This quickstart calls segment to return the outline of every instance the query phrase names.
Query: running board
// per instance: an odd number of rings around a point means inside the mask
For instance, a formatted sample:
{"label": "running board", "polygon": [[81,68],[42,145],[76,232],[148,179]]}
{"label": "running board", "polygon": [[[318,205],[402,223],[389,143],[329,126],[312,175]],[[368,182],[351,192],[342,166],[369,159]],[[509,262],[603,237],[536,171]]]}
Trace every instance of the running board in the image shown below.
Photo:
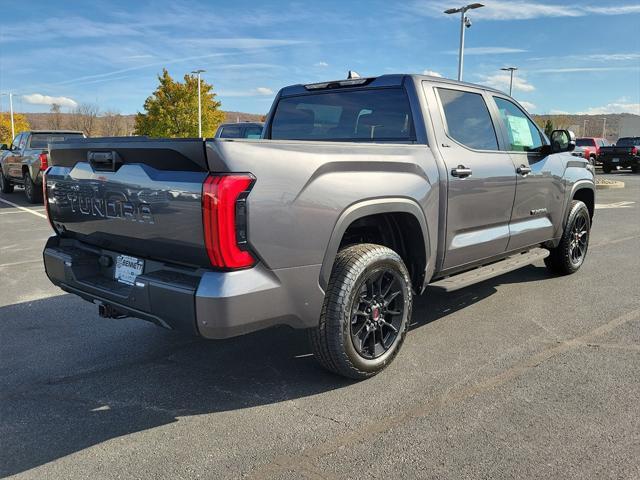
{"label": "running board", "polygon": [[515,270],[539,260],[546,258],[550,254],[549,250],[541,248],[536,248],[527,252],[510,256],[498,262],[481,267],[458,274],[447,277],[430,284],[429,287],[435,288],[444,291],[449,292],[461,289],[466,287],[495,277]]}

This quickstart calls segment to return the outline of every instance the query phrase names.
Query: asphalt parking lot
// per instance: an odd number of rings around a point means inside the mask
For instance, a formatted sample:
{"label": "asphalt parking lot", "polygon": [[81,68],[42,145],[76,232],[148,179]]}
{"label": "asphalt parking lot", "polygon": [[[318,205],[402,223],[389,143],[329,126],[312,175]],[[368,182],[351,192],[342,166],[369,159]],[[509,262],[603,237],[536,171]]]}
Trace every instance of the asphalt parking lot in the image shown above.
{"label": "asphalt parking lot", "polygon": [[[275,329],[225,341],[203,341],[166,331],[138,319],[106,320],[98,317],[96,307],[50,285],[41,263],[42,246],[51,231],[41,207],[28,205],[21,190],[0,197],[0,476],[77,479],[118,478],[454,478],[640,478],[640,175],[619,173],[602,177],[626,181],[625,189],[598,191],[596,216],[587,261],[578,275],[553,278],[541,263],[450,294],[430,292],[415,301],[412,330],[398,358],[385,372],[365,382],[353,383],[324,372],[315,364],[303,332]],[[27,211],[1,201],[9,200]]]}

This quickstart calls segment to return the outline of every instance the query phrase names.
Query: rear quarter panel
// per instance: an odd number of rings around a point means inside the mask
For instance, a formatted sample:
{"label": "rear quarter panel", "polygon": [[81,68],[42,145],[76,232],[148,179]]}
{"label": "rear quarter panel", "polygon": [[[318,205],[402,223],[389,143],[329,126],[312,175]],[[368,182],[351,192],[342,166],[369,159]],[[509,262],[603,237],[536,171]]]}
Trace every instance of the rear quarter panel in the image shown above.
{"label": "rear quarter panel", "polygon": [[252,248],[269,268],[277,269],[321,264],[338,219],[345,210],[356,203],[373,199],[404,198],[414,201],[422,208],[429,226],[437,232],[438,210],[438,173],[432,153],[427,145],[371,144],[261,140],[217,140],[207,142],[207,155],[212,171],[251,172],[257,179],[248,199],[249,238]]}

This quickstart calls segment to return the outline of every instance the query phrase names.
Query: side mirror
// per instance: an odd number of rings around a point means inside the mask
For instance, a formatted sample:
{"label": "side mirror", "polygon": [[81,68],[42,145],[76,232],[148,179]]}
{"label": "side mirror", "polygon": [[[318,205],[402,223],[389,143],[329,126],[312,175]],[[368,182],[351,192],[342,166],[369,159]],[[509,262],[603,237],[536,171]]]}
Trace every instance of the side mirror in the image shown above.
{"label": "side mirror", "polygon": [[4,144],[0,145],[0,150],[8,150],[8,148],[7,144]]}
{"label": "side mirror", "polygon": [[576,139],[575,135],[572,131],[566,130],[553,130],[550,137],[551,145],[551,152],[554,153],[566,152],[570,152],[574,150],[576,146]]}

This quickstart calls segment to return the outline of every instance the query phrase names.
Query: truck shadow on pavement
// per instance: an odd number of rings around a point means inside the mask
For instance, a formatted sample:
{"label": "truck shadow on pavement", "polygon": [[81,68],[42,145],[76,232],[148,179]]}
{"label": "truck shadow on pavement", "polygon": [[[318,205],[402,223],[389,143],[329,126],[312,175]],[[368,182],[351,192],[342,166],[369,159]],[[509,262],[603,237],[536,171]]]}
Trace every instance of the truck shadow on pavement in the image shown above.
{"label": "truck shadow on pavement", "polygon": [[[292,400],[350,386],[352,382],[325,372],[312,359],[305,332],[278,328],[224,341],[204,341],[170,332],[138,320],[106,320],[98,318],[94,306],[68,294],[0,308],[0,477],[16,474],[115,438],[176,422],[179,417],[229,411]],[[429,291],[415,301],[412,328],[418,328],[493,295],[500,284],[532,282],[548,277],[545,268],[532,266],[450,294]]]}

